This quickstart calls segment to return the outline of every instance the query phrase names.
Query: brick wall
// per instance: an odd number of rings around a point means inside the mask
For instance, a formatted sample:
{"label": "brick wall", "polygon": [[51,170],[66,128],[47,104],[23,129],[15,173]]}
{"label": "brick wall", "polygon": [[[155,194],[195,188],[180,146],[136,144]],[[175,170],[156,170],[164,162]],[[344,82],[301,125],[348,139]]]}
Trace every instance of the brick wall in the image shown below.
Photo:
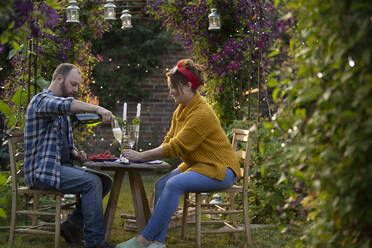
{"label": "brick wall", "polygon": [[[145,91],[149,93],[149,97],[141,102],[141,113],[140,138],[140,147],[147,149],[160,145],[170,126],[173,112],[177,106],[168,96],[168,90],[166,82],[165,72],[176,64],[178,60],[192,57],[189,53],[183,50],[168,52],[162,55],[162,61],[160,67],[160,72],[157,74],[153,74],[144,80],[142,84]],[[113,152],[117,152],[118,145],[113,136],[110,125],[103,125],[101,124],[94,128],[95,136],[90,136],[84,143],[81,148],[84,148],[88,155],[100,153],[109,148]],[[132,120],[136,113],[137,102],[127,102],[127,116],[128,120]],[[114,113],[115,115],[122,116],[123,102],[120,102],[117,108],[118,112]]]}

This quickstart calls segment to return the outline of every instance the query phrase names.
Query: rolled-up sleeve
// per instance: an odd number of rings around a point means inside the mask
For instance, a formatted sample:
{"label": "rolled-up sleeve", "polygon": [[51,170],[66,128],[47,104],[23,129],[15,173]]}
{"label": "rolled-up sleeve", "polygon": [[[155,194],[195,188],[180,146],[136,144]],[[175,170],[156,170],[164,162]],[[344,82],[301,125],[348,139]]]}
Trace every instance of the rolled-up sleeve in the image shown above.
{"label": "rolled-up sleeve", "polygon": [[71,103],[74,99],[75,98],[71,97],[66,98],[53,96],[44,94],[40,98],[36,100],[35,107],[35,111],[38,116],[48,116],[65,114],[70,115],[71,113]]}

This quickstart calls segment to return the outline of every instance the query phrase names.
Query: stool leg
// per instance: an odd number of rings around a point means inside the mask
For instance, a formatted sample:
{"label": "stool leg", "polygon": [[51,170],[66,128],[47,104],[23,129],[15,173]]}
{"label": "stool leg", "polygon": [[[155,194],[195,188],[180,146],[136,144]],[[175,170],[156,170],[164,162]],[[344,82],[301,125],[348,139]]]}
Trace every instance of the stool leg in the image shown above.
{"label": "stool leg", "polygon": [[16,220],[17,200],[17,195],[16,190],[13,189],[12,192],[12,205],[10,223],[10,230],[8,242],[8,246],[11,247],[13,246],[14,238],[15,234]]}
{"label": "stool leg", "polygon": [[[34,194],[33,195],[33,202],[32,207],[33,211],[38,211],[39,209],[40,194],[36,193]],[[32,226],[36,226],[38,223],[38,217],[39,216],[35,215],[31,217],[32,221]]]}
{"label": "stool leg", "polygon": [[184,240],[185,238],[186,231],[187,225],[188,209],[189,203],[188,205],[189,197],[189,193],[185,193],[184,196],[183,212],[182,219],[182,223],[181,236],[181,240]]}
{"label": "stool leg", "polygon": [[56,195],[56,203],[55,220],[55,248],[59,248],[60,246],[60,237],[61,219],[61,195]]}
{"label": "stool leg", "polygon": [[195,206],[196,212],[196,248],[200,248],[201,246],[201,200],[200,193],[197,192],[196,195],[196,208]]}
{"label": "stool leg", "polygon": [[[230,206],[231,210],[235,210],[235,202],[234,195],[235,197],[234,193],[229,193]],[[236,214],[231,214],[232,225],[235,227],[237,227],[237,221]],[[234,237],[236,241],[237,240],[239,236],[238,233],[234,233]]]}

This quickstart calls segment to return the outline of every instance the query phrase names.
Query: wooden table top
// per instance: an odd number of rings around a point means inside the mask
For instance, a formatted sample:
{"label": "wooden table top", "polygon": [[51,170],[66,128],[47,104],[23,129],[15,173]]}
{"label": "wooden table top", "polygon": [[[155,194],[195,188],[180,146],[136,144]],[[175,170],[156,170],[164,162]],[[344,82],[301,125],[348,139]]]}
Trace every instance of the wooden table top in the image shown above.
{"label": "wooden table top", "polygon": [[143,170],[164,169],[168,169],[172,167],[167,163],[163,161],[159,163],[151,163],[131,162],[128,164],[113,162],[108,161],[102,162],[87,161],[83,163],[83,166],[85,166],[89,168],[112,169],[130,169]]}

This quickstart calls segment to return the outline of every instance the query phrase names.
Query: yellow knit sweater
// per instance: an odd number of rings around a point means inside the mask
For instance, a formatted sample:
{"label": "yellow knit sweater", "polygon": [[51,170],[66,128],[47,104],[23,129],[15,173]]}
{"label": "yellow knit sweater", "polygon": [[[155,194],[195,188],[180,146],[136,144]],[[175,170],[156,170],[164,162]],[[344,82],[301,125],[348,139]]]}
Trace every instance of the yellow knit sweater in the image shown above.
{"label": "yellow knit sweater", "polygon": [[162,144],[164,157],[173,158],[180,157],[183,162],[178,167],[181,172],[191,170],[215,179],[223,180],[226,172],[227,167],[231,168],[239,179],[240,173],[240,167],[238,159],[232,148],[232,146],[224,132],[217,117],[212,109],[207,103],[205,99],[197,92],[186,106],[180,104],[173,115],[171,127]]}

